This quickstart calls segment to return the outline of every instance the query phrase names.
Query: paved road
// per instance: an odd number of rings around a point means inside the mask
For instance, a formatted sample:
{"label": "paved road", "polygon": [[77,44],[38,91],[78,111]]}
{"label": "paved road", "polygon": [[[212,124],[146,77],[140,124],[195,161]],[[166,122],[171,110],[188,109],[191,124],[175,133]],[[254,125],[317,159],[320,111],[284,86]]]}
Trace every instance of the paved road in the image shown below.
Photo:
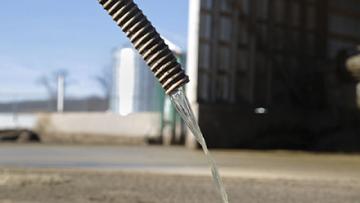
{"label": "paved road", "polygon": [[[173,147],[169,148],[161,147],[131,146],[133,147],[117,146],[57,146],[35,145],[0,145],[0,168],[8,167],[33,168],[83,169],[89,169],[119,171],[136,171],[160,173],[181,174],[206,175],[210,174],[205,158],[201,151],[193,151],[178,147]],[[297,152],[275,151],[264,152],[246,151],[212,151],[213,156],[219,165],[223,176],[232,177],[239,177],[300,179],[341,180],[360,181],[360,155],[334,155],[316,154]]]}
{"label": "paved road", "polygon": [[[107,203],[124,202],[128,203],[151,202],[193,203],[198,202],[220,202],[219,196],[211,182],[210,178],[202,175],[209,175],[209,171],[203,155],[200,151],[191,151],[181,148],[105,146],[57,146],[35,145],[0,145],[0,202],[13,203],[45,203],[49,202],[58,203],[66,202],[91,203],[96,202]],[[360,155],[330,155],[280,151],[266,152],[240,151],[213,151],[213,155],[219,164],[231,202],[262,203],[299,203],[306,202],[329,203],[360,203]]]}

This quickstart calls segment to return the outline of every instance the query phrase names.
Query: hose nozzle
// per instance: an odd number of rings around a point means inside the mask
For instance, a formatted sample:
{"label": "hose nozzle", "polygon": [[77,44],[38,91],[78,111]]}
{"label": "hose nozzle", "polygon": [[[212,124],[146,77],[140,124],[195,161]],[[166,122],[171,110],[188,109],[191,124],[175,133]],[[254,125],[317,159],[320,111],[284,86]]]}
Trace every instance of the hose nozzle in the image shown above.
{"label": "hose nozzle", "polygon": [[136,4],[131,0],[98,0],[99,2],[109,14],[117,24],[117,25],[121,27],[123,31],[127,36],[146,62],[149,67],[161,84],[167,94],[170,94],[189,82],[189,78],[181,67],[176,58],[159,34]]}

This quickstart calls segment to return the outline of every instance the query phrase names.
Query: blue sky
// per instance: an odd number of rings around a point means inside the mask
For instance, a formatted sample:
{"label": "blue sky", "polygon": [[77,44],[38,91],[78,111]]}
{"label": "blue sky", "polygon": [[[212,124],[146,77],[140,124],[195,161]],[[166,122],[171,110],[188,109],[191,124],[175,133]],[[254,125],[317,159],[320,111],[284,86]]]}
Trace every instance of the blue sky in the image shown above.
{"label": "blue sky", "polygon": [[[59,69],[68,69],[73,84],[66,89],[69,95],[74,96],[101,95],[101,89],[93,78],[103,68],[110,65],[112,59],[111,52],[115,48],[129,43],[121,31],[97,2],[97,0],[63,0],[59,1],[51,0],[19,0],[2,2],[0,9],[0,99],[6,99],[15,95],[27,98],[46,97],[46,90],[35,82],[41,75],[48,75]],[[177,44],[182,48],[186,50],[187,36],[188,0],[135,0],[161,34]]]}

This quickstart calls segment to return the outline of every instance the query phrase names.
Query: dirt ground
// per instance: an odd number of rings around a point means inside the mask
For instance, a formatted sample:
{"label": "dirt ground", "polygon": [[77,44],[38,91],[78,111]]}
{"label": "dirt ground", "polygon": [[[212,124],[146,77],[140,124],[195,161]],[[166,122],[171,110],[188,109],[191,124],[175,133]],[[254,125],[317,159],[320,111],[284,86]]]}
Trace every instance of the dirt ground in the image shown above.
{"label": "dirt ground", "polygon": [[[128,203],[153,203],[157,202],[184,203],[221,202],[219,197],[209,177],[180,176],[143,173],[115,172],[101,172],[73,170],[18,170],[2,169],[0,172],[0,203],[62,203],[66,202],[79,203],[92,203],[96,202],[107,203],[121,202]],[[260,203],[264,202],[269,203],[310,202],[323,203],[353,203],[360,202],[360,183],[356,181],[324,181],[265,179],[225,178],[224,181],[230,197],[230,202]]]}

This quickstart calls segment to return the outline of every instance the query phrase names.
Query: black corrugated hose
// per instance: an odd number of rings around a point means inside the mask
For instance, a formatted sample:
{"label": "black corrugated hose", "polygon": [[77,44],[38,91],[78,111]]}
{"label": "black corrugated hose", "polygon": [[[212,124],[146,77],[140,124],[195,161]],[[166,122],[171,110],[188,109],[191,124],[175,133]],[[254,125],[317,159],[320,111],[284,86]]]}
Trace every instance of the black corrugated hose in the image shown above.
{"label": "black corrugated hose", "polygon": [[159,81],[167,94],[170,94],[189,82],[189,78],[181,67],[176,58],[159,34],[144,14],[132,0],[98,0],[99,2],[114,20],[122,29],[132,43],[142,56],[151,70]]}

